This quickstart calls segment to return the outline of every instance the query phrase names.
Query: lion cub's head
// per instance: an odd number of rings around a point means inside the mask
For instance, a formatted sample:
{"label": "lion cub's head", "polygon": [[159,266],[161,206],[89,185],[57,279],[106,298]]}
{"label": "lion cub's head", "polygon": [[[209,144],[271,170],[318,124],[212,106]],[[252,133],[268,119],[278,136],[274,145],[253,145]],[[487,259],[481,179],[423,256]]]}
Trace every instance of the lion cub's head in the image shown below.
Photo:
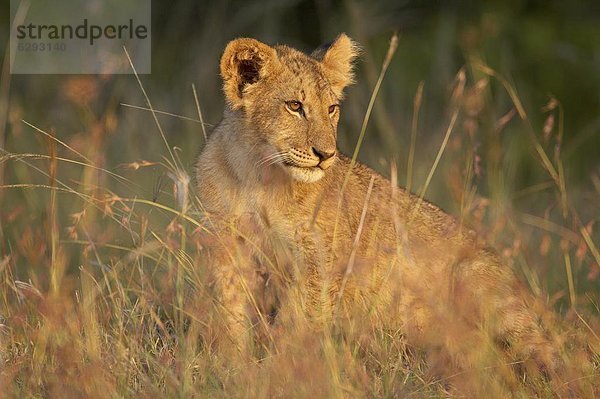
{"label": "lion cub's head", "polygon": [[230,109],[239,111],[244,119],[244,138],[256,154],[257,167],[281,167],[294,179],[305,182],[313,182],[319,180],[334,161],[336,154],[336,137],[343,89],[353,81],[352,63],[357,55],[357,47],[348,36],[342,34],[331,43],[316,50],[310,56],[286,46],[271,47],[254,39],[242,38],[229,42],[221,59],[220,66],[227,102]]}

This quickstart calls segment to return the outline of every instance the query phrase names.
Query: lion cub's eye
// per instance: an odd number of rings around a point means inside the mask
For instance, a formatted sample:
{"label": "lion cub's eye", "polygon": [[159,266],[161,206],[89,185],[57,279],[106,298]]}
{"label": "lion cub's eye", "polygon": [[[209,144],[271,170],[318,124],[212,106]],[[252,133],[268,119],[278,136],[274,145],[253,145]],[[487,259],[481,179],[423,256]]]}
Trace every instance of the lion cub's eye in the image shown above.
{"label": "lion cub's eye", "polygon": [[336,110],[337,110],[339,106],[338,104],[333,104],[335,105],[331,105],[328,110],[330,115],[334,114]]}
{"label": "lion cub's eye", "polygon": [[303,109],[302,107],[302,103],[294,100],[295,101],[287,101],[286,104],[289,110],[294,111],[292,112],[302,113]]}

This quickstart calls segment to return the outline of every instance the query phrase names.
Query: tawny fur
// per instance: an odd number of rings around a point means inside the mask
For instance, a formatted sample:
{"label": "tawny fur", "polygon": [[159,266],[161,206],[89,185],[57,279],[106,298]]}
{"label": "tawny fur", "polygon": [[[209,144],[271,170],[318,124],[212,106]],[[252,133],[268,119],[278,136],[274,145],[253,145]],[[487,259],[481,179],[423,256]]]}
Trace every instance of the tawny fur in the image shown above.
{"label": "tawny fur", "polygon": [[[337,152],[333,159],[321,159],[317,153],[335,153],[340,104],[344,88],[353,81],[352,64],[357,54],[357,46],[343,33],[331,44],[307,55],[286,46],[271,47],[254,39],[239,39],[228,43],[220,64],[227,104],[222,122],[214,129],[196,164],[198,196],[207,214],[207,224],[218,238],[210,249],[210,261],[216,285],[227,314],[228,329],[240,348],[246,347],[252,323],[263,321],[283,300],[286,278],[302,282],[307,315],[327,317],[354,306],[365,310],[365,315],[374,315],[405,335],[409,342],[425,348],[445,348],[454,361],[466,365],[476,362],[477,353],[466,348],[490,338],[510,345],[518,355],[552,367],[552,349],[530,307],[530,297],[520,289],[512,271],[502,263],[498,256],[478,241],[475,233],[435,206],[408,193],[362,164],[351,165],[350,160]],[[444,330],[451,325],[464,332],[464,342],[451,342]],[[302,112],[293,111],[291,101],[301,102]],[[362,229],[358,230],[363,210],[365,214]]]}

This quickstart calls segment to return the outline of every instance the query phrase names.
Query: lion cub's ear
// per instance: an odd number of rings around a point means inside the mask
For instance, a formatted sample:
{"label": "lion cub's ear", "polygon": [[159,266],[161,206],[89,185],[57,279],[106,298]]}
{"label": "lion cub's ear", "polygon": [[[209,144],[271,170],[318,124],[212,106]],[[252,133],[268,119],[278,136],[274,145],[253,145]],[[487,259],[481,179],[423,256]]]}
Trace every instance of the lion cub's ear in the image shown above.
{"label": "lion cub's ear", "polygon": [[349,38],[345,33],[341,33],[335,40],[316,49],[310,56],[320,61],[324,69],[325,74],[331,85],[333,90],[337,96],[341,98],[343,89],[354,82],[353,66],[353,62],[359,54],[359,46]]}
{"label": "lion cub's ear", "polygon": [[227,45],[220,62],[220,69],[223,82],[223,87],[226,98],[232,109],[239,109],[243,104],[244,89],[248,86],[254,84],[267,75],[278,58],[275,49],[257,40],[249,38],[241,38],[232,41]]}

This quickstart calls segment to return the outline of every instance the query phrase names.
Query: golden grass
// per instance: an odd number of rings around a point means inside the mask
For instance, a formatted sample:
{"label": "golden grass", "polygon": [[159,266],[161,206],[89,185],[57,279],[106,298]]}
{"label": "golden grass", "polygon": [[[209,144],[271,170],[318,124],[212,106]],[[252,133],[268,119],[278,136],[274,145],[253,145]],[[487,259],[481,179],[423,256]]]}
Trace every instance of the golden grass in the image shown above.
{"label": "golden grass", "polygon": [[[500,364],[492,342],[483,342],[477,357],[481,364],[456,376],[438,372],[448,365],[442,355],[407,345],[399,331],[386,331],[376,319],[351,319],[316,330],[304,317],[299,287],[290,282],[290,301],[278,314],[275,326],[265,319],[253,329],[257,337],[254,358],[236,357],[222,319],[223,309],[210,287],[204,250],[207,240],[221,240],[204,232],[207,220],[193,192],[189,178],[159,123],[158,114],[179,116],[154,109],[140,79],[136,76],[148,107],[129,106],[151,112],[170,157],[151,161],[122,160],[138,175],[159,169],[171,180],[171,191],[164,191],[159,183],[149,200],[132,180],[94,162],[94,151],[85,154],[52,134],[23,120],[24,125],[45,137],[47,152],[12,153],[2,148],[0,162],[12,173],[0,189],[3,197],[1,235],[4,241],[0,265],[0,396],[28,397],[445,397],[470,393],[480,397],[548,397],[567,395],[594,398],[599,394],[600,352],[598,305],[598,252],[593,233],[593,221],[584,223],[569,200],[560,154],[551,159],[530,123],[514,88],[489,66],[480,70],[504,84],[532,139],[532,146],[553,182],[532,190],[555,190],[563,211],[558,219],[552,215],[553,201],[538,206],[536,216],[510,207],[509,198],[530,193],[505,193],[506,202],[494,201],[477,194],[475,156],[459,151],[468,138],[473,115],[462,93],[469,88],[464,71],[454,94],[450,122],[428,175],[419,192],[424,196],[444,155],[459,169],[466,163],[465,174],[448,172],[450,190],[461,204],[462,216],[502,252],[506,260],[524,275],[534,292],[550,286],[557,269],[564,274],[548,295],[557,312],[539,311],[552,328],[551,334],[565,363],[563,378],[552,380],[523,371],[528,365]],[[420,84],[415,104],[408,170],[412,186],[418,181],[412,177],[418,113],[423,90]],[[394,50],[392,45],[370,102],[353,159],[357,158],[374,100]],[[457,348],[473,345],[463,328],[446,328],[449,343]],[[588,281],[597,288],[578,292],[573,269],[588,271]],[[89,136],[86,143],[91,148],[99,148],[104,136]],[[199,122],[204,125],[197,94],[192,87]],[[569,296],[569,310],[560,309],[561,297]],[[124,183],[136,196],[120,195]],[[32,216],[34,209],[44,208],[46,215]],[[484,87],[474,93],[485,100]],[[439,303],[440,314],[451,310]],[[232,248],[232,256],[245,256]],[[392,168],[393,182],[398,173]],[[347,273],[356,265],[348,264]]]}

